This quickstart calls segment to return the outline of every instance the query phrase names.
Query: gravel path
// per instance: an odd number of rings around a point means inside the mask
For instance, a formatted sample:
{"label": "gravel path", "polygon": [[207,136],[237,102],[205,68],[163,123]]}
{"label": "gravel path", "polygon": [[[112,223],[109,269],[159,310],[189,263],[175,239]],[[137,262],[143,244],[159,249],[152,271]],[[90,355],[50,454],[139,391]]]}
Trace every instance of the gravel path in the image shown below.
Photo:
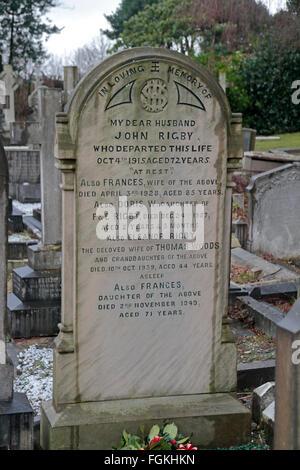
{"label": "gravel path", "polygon": [[26,394],[34,410],[36,416],[40,415],[40,405],[42,401],[46,401],[52,399],[52,386],[53,364],[53,348],[38,348],[34,345],[32,345],[18,353],[18,365],[16,368],[17,376],[14,381],[14,390],[17,392],[22,392]]}

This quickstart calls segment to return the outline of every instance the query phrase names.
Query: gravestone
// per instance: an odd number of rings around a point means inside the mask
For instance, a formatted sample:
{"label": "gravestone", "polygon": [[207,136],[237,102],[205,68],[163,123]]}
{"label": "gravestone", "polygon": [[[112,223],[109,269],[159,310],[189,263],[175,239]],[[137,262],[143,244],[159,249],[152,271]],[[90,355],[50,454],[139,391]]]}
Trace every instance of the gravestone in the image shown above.
{"label": "gravestone", "polygon": [[300,256],[300,241],[299,237],[300,223],[300,208],[298,202],[300,195],[300,163],[295,163],[284,165],[275,169],[261,173],[251,178],[249,186],[247,188],[249,195],[249,207],[248,211],[249,227],[247,248],[252,252],[272,254],[276,258],[287,258]]}
{"label": "gravestone", "polygon": [[269,152],[274,154],[277,155],[277,154],[282,155],[282,153],[288,156],[292,155],[300,157],[300,148],[295,147],[293,148],[286,148],[274,149],[270,149]]}
{"label": "gravestone", "polygon": [[300,162],[299,154],[300,152],[287,152],[282,149],[277,149],[277,152],[262,152],[254,151],[244,152],[243,167],[246,173],[250,173],[255,174],[260,173],[277,168],[286,164],[296,162]]}
{"label": "gravestone", "polygon": [[65,91],[59,89],[40,86],[30,95],[30,102],[38,108],[39,132],[37,139],[40,145],[41,187],[42,198],[41,209],[38,220],[33,217],[25,217],[24,222],[28,227],[41,226],[42,236],[41,243],[29,245],[27,249],[28,266],[16,268],[12,272],[13,291],[8,297],[7,309],[8,327],[11,338],[28,338],[36,336],[51,336],[57,334],[60,319],[61,305],[61,196],[60,186],[61,176],[54,164],[55,127],[55,114],[63,109],[65,97],[72,91],[68,86],[74,86],[74,80],[70,80],[69,75],[76,76],[74,67],[69,68],[65,73],[66,80]]}
{"label": "gravestone", "polygon": [[40,129],[37,139],[41,147],[40,154],[42,206],[41,211],[42,215],[41,219],[42,225],[42,241],[43,251],[47,250],[51,251],[51,246],[61,244],[61,228],[62,224],[61,213],[61,193],[60,189],[61,177],[59,172],[54,163],[55,129],[55,114],[62,110],[76,84],[76,80],[78,80],[77,67],[68,66],[64,68],[64,90],[42,86],[36,88],[29,98],[29,101],[37,110]]}
{"label": "gravestone", "polygon": [[225,94],[226,92],[226,72],[219,72],[219,83],[223,90]]}
{"label": "gravestone", "polygon": [[13,70],[12,66],[9,63],[3,66],[3,71],[0,75],[0,80],[3,80],[5,84],[6,100],[6,105],[4,111],[6,126],[7,124],[9,128],[10,123],[15,121],[15,108],[14,93],[20,85],[21,80],[17,76]]}
{"label": "gravestone", "polygon": [[[7,259],[8,251],[7,234],[8,228],[7,224],[8,214],[8,169],[7,162],[4,150],[0,141],[0,176],[1,180],[0,189],[0,255],[1,264],[0,277],[0,360],[0,370],[1,374],[0,387],[0,400],[12,398],[13,367],[7,364],[6,351],[6,341],[5,334],[6,336],[5,313],[5,302],[7,290]],[[4,398],[2,387],[3,382],[9,392]],[[3,380],[2,374],[4,369],[8,371],[7,381]]]}
{"label": "gravestone", "polygon": [[[30,153],[35,153],[38,159],[37,164],[40,171],[41,193],[41,204],[42,214],[41,221],[36,222],[32,216],[24,216],[24,224],[33,231],[36,227],[41,228],[42,238],[42,243],[28,245],[27,250],[28,266],[15,268],[12,273],[12,293],[8,294],[7,307],[7,324],[9,333],[12,338],[28,338],[38,336],[49,336],[57,334],[60,317],[60,300],[61,278],[60,270],[61,254],[59,242],[61,238],[61,195],[59,187],[60,181],[60,176],[54,165],[54,144],[55,112],[62,110],[61,90],[42,86],[34,91],[38,109],[39,125],[39,131],[36,135],[37,141],[40,145],[40,150],[31,150]],[[27,197],[31,195],[30,187],[26,184]]]}
{"label": "gravestone", "polygon": [[[41,446],[45,449],[108,449],[119,443],[122,429],[137,434],[140,425],[150,426],[168,420],[175,421],[184,435],[193,432],[193,442],[210,447],[244,442],[249,439],[250,413],[231,394],[236,388],[236,349],[226,315],[229,279],[232,173],[238,166],[243,153],[241,115],[232,115],[224,93],[216,81],[205,69],[183,55],[161,49],[139,48],[117,54],[100,64],[83,79],[75,90],[66,113],[57,114],[57,165],[62,173],[63,240],[62,245],[62,319],[54,353],[54,399],[43,404],[41,416]],[[204,240],[195,247],[174,232],[162,239],[160,231],[152,233],[155,219],[148,224],[148,212],[156,202],[171,205],[175,202],[180,209],[186,201],[196,209],[203,206]],[[107,209],[102,214],[107,231],[121,230],[116,239],[100,239],[101,203],[120,210],[118,222],[107,223]],[[139,233],[126,238],[127,211],[137,208],[143,216],[137,224]]]}
{"label": "gravestone", "polygon": [[5,82],[2,80],[0,80],[0,135],[2,135],[4,130],[3,128],[4,126],[4,108],[6,104],[6,97]]}
{"label": "gravestone", "polygon": [[40,128],[39,135],[36,137],[40,144],[40,161],[41,183],[41,200],[42,222],[42,244],[45,246],[60,243],[61,239],[61,195],[59,187],[60,183],[60,176],[58,171],[54,165],[54,147],[55,125],[55,114],[62,109],[61,89],[51,88],[44,86],[37,87],[28,99],[30,103],[34,101],[37,103],[39,128]]}
{"label": "gravestone", "polygon": [[300,385],[300,301],[298,299],[284,319],[277,325],[277,338],[275,386],[275,416],[274,447],[275,450],[300,450],[300,411],[299,407]]}
{"label": "gravestone", "polygon": [[7,275],[7,256],[8,252],[7,233],[8,203],[8,167],[4,149],[0,141],[0,264],[1,268],[0,273],[0,448],[11,450],[30,450],[33,446],[33,411],[29,403],[25,394],[13,392],[14,367],[11,360],[7,355],[6,346],[6,313]]}
{"label": "gravestone", "polygon": [[38,140],[39,127],[39,123],[35,121],[17,121],[11,123],[10,128],[10,145],[19,146],[28,146],[33,149],[39,147],[36,143]]}
{"label": "gravestone", "polygon": [[242,248],[245,248],[247,243],[248,226],[247,222],[244,221],[240,219],[239,220],[233,221],[232,224],[232,233],[236,236],[239,243]]}
{"label": "gravestone", "polygon": [[256,131],[256,130],[248,128],[243,128],[243,139],[244,151],[254,151],[255,147]]}
{"label": "gravestone", "polygon": [[38,188],[35,190],[39,191],[39,196],[38,200],[40,201],[40,154],[39,150],[32,150],[27,147],[10,146],[5,148],[8,162],[10,183],[9,188],[9,194],[13,199],[17,199],[21,194],[24,184],[28,183],[28,186]]}
{"label": "gravestone", "polygon": [[75,88],[79,80],[79,76],[78,67],[76,66],[64,66],[64,101],[66,104],[69,100],[73,91]]}
{"label": "gravestone", "polygon": [[4,80],[0,80],[0,106],[2,107],[6,102],[6,91],[5,84]]}

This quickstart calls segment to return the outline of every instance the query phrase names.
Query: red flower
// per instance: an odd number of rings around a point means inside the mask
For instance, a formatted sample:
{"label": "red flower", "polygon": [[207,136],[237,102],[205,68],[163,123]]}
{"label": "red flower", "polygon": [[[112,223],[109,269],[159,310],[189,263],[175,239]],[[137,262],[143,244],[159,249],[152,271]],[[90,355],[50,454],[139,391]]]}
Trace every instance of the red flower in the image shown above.
{"label": "red flower", "polygon": [[187,445],[185,446],[181,444],[179,444],[178,449],[179,450],[198,450],[198,448],[193,446],[192,444],[188,443],[189,444],[185,444]]}
{"label": "red flower", "polygon": [[158,436],[154,436],[154,437],[150,443],[150,447],[151,449],[151,445],[159,442],[162,438],[163,437]]}

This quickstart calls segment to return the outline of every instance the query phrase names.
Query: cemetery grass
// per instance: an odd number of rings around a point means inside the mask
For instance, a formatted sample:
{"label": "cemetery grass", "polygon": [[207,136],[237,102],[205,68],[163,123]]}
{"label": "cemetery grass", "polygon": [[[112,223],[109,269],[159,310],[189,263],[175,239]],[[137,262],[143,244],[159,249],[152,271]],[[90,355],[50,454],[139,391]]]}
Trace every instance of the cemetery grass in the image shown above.
{"label": "cemetery grass", "polygon": [[284,148],[300,148],[300,132],[295,133],[281,134],[277,134],[275,135],[280,136],[280,140],[276,140],[272,141],[273,140],[265,141],[256,141],[255,146],[255,150],[258,151],[268,151],[269,149]]}

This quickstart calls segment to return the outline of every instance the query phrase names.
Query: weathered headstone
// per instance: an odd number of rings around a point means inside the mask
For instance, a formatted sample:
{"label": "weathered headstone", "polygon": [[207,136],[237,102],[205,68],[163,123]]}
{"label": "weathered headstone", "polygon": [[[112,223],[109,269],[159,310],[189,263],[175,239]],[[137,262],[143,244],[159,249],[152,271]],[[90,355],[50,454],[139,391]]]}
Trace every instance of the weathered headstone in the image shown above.
{"label": "weathered headstone", "polygon": [[300,410],[299,406],[300,402],[300,301],[298,299],[284,319],[278,324],[277,335],[275,398],[275,417],[274,450],[300,450]]}
{"label": "weathered headstone", "polygon": [[[41,86],[34,91],[38,108],[39,124],[39,133],[35,136],[40,144],[40,151],[35,150],[27,151],[25,155],[36,154],[37,160],[37,165],[40,170],[42,215],[41,220],[37,225],[41,228],[42,236],[41,244],[29,245],[27,249],[28,266],[14,269],[12,274],[13,292],[8,295],[7,306],[7,324],[9,333],[12,338],[29,338],[35,336],[48,336],[56,334],[58,330],[57,324],[60,318],[60,298],[61,278],[60,271],[61,255],[60,246],[53,247],[54,243],[59,245],[61,238],[61,195],[59,187],[60,181],[60,176],[54,165],[54,141],[55,113],[61,109],[61,90]],[[36,224],[32,217],[24,217],[24,223],[33,231]],[[25,185],[27,199],[32,193],[29,185]],[[52,265],[55,257],[56,264]],[[22,193],[19,188],[18,193]]]}
{"label": "weathered headstone", "polygon": [[61,207],[60,176],[58,171],[54,165],[54,147],[55,125],[55,113],[62,110],[61,90],[56,88],[51,88],[44,86],[39,86],[30,96],[30,101],[36,100],[38,111],[38,120],[40,128],[39,138],[40,146],[41,195],[42,219],[42,242],[44,246],[49,245],[54,245],[61,242]]}
{"label": "weathered headstone", "polygon": [[294,257],[300,256],[300,241],[299,237],[300,223],[300,208],[298,202],[300,195],[300,163],[288,164],[252,177],[249,185],[247,189],[249,193],[249,204],[248,217],[249,221],[248,248],[251,252],[266,253],[272,254],[275,258]]}
{"label": "weathered headstone", "polygon": [[[0,277],[0,372],[1,376],[0,385],[0,400],[12,398],[12,392],[13,370],[10,365],[7,365],[6,350],[6,328],[5,311],[7,288],[7,265],[8,245],[7,241],[8,221],[7,223],[8,215],[8,169],[7,162],[4,150],[0,141],[0,258],[1,262]],[[3,380],[2,373],[4,369],[9,369],[9,377],[7,380]],[[4,384],[10,391],[4,398],[2,387]]]}
{"label": "weathered headstone", "polygon": [[292,148],[284,148],[270,149],[269,152],[273,154],[281,156],[283,154],[285,154],[287,156],[296,156],[300,157],[300,147],[296,147]]}
{"label": "weathered headstone", "polygon": [[219,83],[223,90],[225,94],[226,92],[226,72],[219,72]]}
{"label": "weathered headstone", "polygon": [[6,102],[6,91],[5,84],[4,80],[0,80],[0,106],[2,107]]}
{"label": "weathered headstone", "polygon": [[237,238],[241,247],[244,248],[246,247],[247,241],[248,226],[247,222],[244,221],[239,219],[240,220],[233,221],[232,224],[232,231],[233,233]]}
{"label": "weathered headstone", "polygon": [[77,72],[77,67],[64,67],[64,92],[60,89],[43,86],[36,88],[29,98],[30,103],[34,104],[37,109],[40,129],[38,139],[41,147],[40,154],[41,178],[42,208],[42,243],[44,251],[48,246],[51,251],[51,245],[56,245],[61,243],[61,228],[62,224],[61,215],[61,193],[60,188],[61,178],[60,173],[54,164],[55,128],[55,113],[62,111],[67,98],[71,93],[75,86],[78,79]]}
{"label": "weathered headstone", "polygon": [[76,66],[64,66],[64,102],[67,103],[69,99],[79,80],[79,76],[78,67]]}
{"label": "weathered headstone", "polygon": [[24,449],[32,449],[33,443],[33,411],[25,395],[20,393],[13,393],[14,367],[10,359],[7,355],[6,346],[6,308],[7,280],[7,256],[8,252],[7,235],[8,199],[8,167],[4,149],[0,141],[0,264],[1,268],[0,273],[0,448],[13,450]]}
{"label": "weathered headstone", "polygon": [[34,88],[36,89],[40,87],[41,86],[42,86],[43,81],[42,79],[40,66],[37,66],[36,69],[35,75],[36,75],[34,83]]}
{"label": "weathered headstone", "polygon": [[10,123],[10,145],[19,146],[27,146],[31,149],[35,150],[37,147],[39,150],[39,144],[37,144],[38,140],[39,132],[39,123],[36,121],[30,120],[32,121],[18,121]]}
{"label": "weathered headstone", "polygon": [[299,158],[300,151],[293,153],[294,152],[287,152],[282,149],[278,150],[275,152],[266,152],[250,151],[244,153],[243,165],[243,169],[247,172],[254,174],[260,173],[277,168],[283,165],[290,163],[296,162],[300,162],[300,156]]}
{"label": "weathered headstone", "polygon": [[4,109],[6,105],[6,93],[5,84],[4,80],[0,80],[0,135],[2,136],[4,132],[5,123],[4,119],[5,119],[4,113]]}
{"label": "weathered headstone", "polygon": [[[118,443],[123,429],[136,433],[142,423],[147,427],[170,419],[175,420],[183,434],[194,433],[193,440],[205,446],[226,445],[245,441],[249,438],[250,412],[229,394],[236,389],[236,350],[226,316],[226,301],[228,292],[231,215],[231,174],[237,167],[243,152],[241,115],[232,116],[224,93],[213,77],[203,68],[183,55],[161,49],[139,48],[120,53],[106,60],[89,73],[76,89],[66,113],[57,115],[57,164],[63,174],[62,191],[63,220],[62,317],[59,336],[56,340],[53,401],[43,404],[41,420],[41,444],[44,449],[109,449]],[[196,248],[181,238],[154,236],[148,225],[148,212],[154,203],[172,205],[175,201],[180,208],[186,203],[204,207],[204,241]],[[115,240],[100,239],[101,204],[108,204],[120,211],[118,222],[106,223],[108,231],[121,230]],[[126,224],[133,219],[127,219],[127,210],[136,209],[136,202],[144,218],[137,223],[141,239],[126,238]]]}
{"label": "weathered headstone", "polygon": [[275,395],[275,382],[267,382],[253,390],[253,394],[251,406],[252,414],[253,421],[258,424],[260,424],[262,416],[263,411],[274,401]]}
{"label": "weathered headstone", "polygon": [[[62,110],[65,102],[66,95],[70,94],[71,90],[68,86],[74,86],[75,68],[68,68],[65,72],[66,82],[65,91],[58,89],[42,86],[37,88],[30,96],[30,102],[37,107],[39,122],[39,131],[37,138],[40,143],[41,182],[42,194],[42,209],[37,221],[34,217],[24,217],[24,223],[34,231],[34,226],[42,226],[42,243],[29,245],[27,250],[28,266],[17,268],[12,272],[13,291],[8,297],[8,303],[7,316],[10,335],[14,338],[29,338],[35,336],[48,336],[57,334],[61,308],[61,207],[60,174],[54,164],[55,126],[55,113]],[[73,80],[67,79],[71,73]]]}
{"label": "weathered headstone", "polygon": [[40,193],[40,159],[39,150],[30,150],[28,147],[10,146],[5,148],[9,169],[9,177],[10,181],[9,190],[9,195],[14,199],[18,199],[18,197],[22,191],[22,187],[26,182],[31,186],[38,188]]}
{"label": "weathered headstone", "polygon": [[3,71],[0,75],[0,80],[3,80],[5,84],[6,101],[6,105],[4,111],[5,118],[5,122],[8,124],[15,121],[15,108],[14,93],[20,85],[20,79],[15,73],[11,65],[7,64],[3,66]]}
{"label": "weathered headstone", "polygon": [[243,128],[243,139],[244,151],[253,151],[255,148],[256,130],[248,128]]}

